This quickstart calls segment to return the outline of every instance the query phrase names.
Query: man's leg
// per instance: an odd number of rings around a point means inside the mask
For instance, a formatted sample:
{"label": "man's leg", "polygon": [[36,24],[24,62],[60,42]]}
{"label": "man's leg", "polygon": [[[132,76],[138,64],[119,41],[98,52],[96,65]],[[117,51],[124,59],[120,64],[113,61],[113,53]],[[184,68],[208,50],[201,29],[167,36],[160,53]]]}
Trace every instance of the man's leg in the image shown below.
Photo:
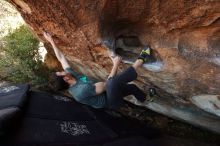
{"label": "man's leg", "polygon": [[107,101],[107,107],[111,109],[116,109],[120,107],[122,105],[123,105],[124,102],[122,97],[124,96],[120,88],[121,87],[121,83],[117,80],[116,81],[114,76],[113,78],[111,78],[108,80],[107,81],[106,85]]}
{"label": "man's leg", "polygon": [[123,85],[122,88],[123,95],[124,97],[130,95],[134,95],[137,100],[141,102],[144,102],[146,99],[146,94],[134,84],[125,84],[127,85]]}
{"label": "man's leg", "polygon": [[145,46],[145,48],[144,46],[138,58],[132,66],[133,67],[130,67],[121,73],[116,76],[117,80],[118,80],[123,83],[127,83],[132,81],[136,79],[137,77],[137,69],[143,65],[143,63],[147,62],[151,56],[151,48],[149,46]]}
{"label": "man's leg", "polygon": [[116,76],[115,81],[116,79],[119,84],[120,82],[120,86],[119,86],[123,91],[123,96],[132,95],[134,95],[138,100],[143,102],[144,101],[146,100],[146,94],[135,85],[133,84],[127,84],[127,83],[132,81],[136,79],[137,77],[137,69],[143,65],[143,63],[147,62],[151,56],[151,48],[149,46],[145,46],[142,50],[138,58],[133,65],[124,71],[120,74]]}
{"label": "man's leg", "polygon": [[114,80],[117,80],[117,82],[123,84],[127,84],[127,83],[132,81],[136,79],[137,77],[137,73],[135,69],[131,66],[131,67],[128,68],[114,77]]}
{"label": "man's leg", "polygon": [[131,66],[136,70],[144,64],[142,63],[144,63],[142,59],[137,59],[133,65]]}
{"label": "man's leg", "polygon": [[[134,85],[126,84],[136,79],[137,78],[137,74],[136,70],[140,67],[141,67],[143,63],[147,61],[150,55],[150,49],[149,47],[145,47],[142,51],[140,55],[133,65],[121,73],[111,78],[107,81],[107,86],[106,88],[108,101],[108,105],[110,108],[114,108],[119,107],[119,106],[123,101],[122,97],[133,94],[138,100],[143,101],[144,101],[146,96],[143,91],[140,90],[137,86],[133,84]],[[124,93],[122,93],[120,89],[121,89],[122,86],[122,90],[124,85]]]}

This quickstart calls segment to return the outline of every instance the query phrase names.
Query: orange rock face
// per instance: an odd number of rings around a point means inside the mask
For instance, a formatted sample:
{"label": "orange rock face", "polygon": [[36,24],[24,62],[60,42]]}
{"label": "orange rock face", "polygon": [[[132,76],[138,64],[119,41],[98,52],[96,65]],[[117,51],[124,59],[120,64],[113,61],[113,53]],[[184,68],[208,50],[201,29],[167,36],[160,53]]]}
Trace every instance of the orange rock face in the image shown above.
{"label": "orange rock face", "polygon": [[[219,0],[118,0],[53,0],[49,1],[41,0],[12,0],[13,3],[21,13],[23,17],[38,37],[43,41],[45,41],[42,35],[43,31],[47,31],[53,35],[59,48],[79,71],[97,78],[104,79],[107,75],[111,67],[111,63],[107,56],[105,48],[100,47],[103,41],[112,41],[119,37],[131,37],[138,38],[142,44],[150,44],[162,63],[159,70],[155,71],[150,71],[144,68],[139,71],[141,84],[146,84],[149,82],[155,85],[173,95],[188,100],[194,95],[205,94],[220,95],[220,4]],[[133,46],[133,51],[122,47],[121,56],[133,60],[137,55]],[[130,45],[136,43],[131,40]],[[130,47],[128,41],[125,46]],[[122,68],[126,66],[125,63]]]}

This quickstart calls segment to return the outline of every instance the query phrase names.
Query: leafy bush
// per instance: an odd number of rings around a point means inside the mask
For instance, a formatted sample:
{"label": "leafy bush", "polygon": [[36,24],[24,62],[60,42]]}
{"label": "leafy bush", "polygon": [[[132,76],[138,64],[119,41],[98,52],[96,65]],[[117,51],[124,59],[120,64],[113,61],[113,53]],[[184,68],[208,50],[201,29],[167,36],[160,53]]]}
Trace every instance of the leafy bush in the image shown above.
{"label": "leafy bush", "polygon": [[1,53],[0,64],[1,74],[0,76],[4,77],[6,79],[16,83],[22,83],[26,82],[31,83],[34,85],[41,84],[47,81],[47,70],[44,66],[41,60],[41,56],[39,55],[38,48],[39,41],[37,40],[29,30],[25,24],[18,29],[3,38],[2,48],[3,52]]}

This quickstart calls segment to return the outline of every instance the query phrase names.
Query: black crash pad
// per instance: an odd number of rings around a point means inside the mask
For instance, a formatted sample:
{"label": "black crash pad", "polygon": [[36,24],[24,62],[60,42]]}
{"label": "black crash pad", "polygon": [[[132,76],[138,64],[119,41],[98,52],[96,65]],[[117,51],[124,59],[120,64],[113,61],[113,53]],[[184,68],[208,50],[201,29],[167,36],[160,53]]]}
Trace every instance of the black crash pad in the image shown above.
{"label": "black crash pad", "polygon": [[110,140],[118,136],[118,135],[104,124],[100,122],[96,119],[95,115],[90,112],[88,108],[84,107],[85,106],[76,102],[67,97],[57,96],[43,92],[30,91],[26,107],[25,108],[24,118],[22,120],[13,135],[9,136],[11,141],[17,144],[43,144],[41,145],[50,144],[64,144],[68,143],[75,144],[95,144]]}
{"label": "black crash pad", "polygon": [[107,141],[112,139],[117,136],[112,130],[108,128],[104,125],[100,123],[95,120],[91,121],[81,121],[67,120],[69,121],[63,120],[39,119],[40,118],[25,118],[20,127],[21,131],[20,129],[17,134],[16,132],[16,137],[10,139],[18,143],[25,144],[32,143],[37,144],[35,143],[42,144],[55,144],[64,143],[62,144],[68,143],[81,145],[86,144],[96,144],[98,143]]}
{"label": "black crash pad", "polygon": [[9,86],[0,88],[0,135],[1,135],[10,127],[12,127],[18,118],[21,117],[22,110],[25,104],[25,102],[27,98],[27,94],[29,89],[29,85],[18,85],[14,86]]}
{"label": "black crash pad", "polygon": [[[131,144],[134,145],[138,144],[151,146],[150,142],[154,134],[154,130],[142,125],[137,121],[133,121],[125,117],[117,116],[110,114],[103,109],[94,109],[76,102],[70,98],[61,96],[53,95],[48,93],[36,91],[29,91],[28,94],[27,102],[26,101],[24,105],[22,102],[17,102],[15,103],[21,106],[16,106],[14,107],[21,111],[18,112],[24,111],[22,115],[23,118],[18,121],[16,120],[11,120],[16,122],[16,127],[14,127],[12,132],[5,134],[0,141],[0,146],[17,145],[21,145],[25,146],[34,145],[62,146],[67,145],[102,145],[107,144],[108,146],[113,145],[127,145]],[[21,95],[19,91],[13,90]],[[8,93],[6,94],[11,96],[13,95]],[[22,91],[26,94],[24,91],[28,91],[27,90]],[[15,112],[12,109],[11,112]]]}
{"label": "black crash pad", "polygon": [[25,84],[27,85],[23,85],[9,86],[0,88],[0,109],[3,109],[11,107],[15,107],[22,108],[24,104],[26,99],[27,99],[27,92],[29,89],[29,85]]}
{"label": "black crash pad", "polygon": [[70,120],[74,119],[74,121],[90,121],[95,119],[93,118],[86,110],[81,104],[75,102],[69,98],[67,97],[54,95],[47,93],[43,92],[39,92],[31,91],[27,106],[26,115],[26,116],[30,117],[39,118],[51,119],[62,120]]}

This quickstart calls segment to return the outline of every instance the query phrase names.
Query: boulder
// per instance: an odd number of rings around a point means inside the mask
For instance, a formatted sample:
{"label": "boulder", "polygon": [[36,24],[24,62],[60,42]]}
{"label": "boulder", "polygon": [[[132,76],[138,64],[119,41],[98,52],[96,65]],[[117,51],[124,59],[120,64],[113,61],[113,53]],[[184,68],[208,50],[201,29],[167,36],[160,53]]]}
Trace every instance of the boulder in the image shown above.
{"label": "boulder", "polygon": [[[132,63],[137,57],[139,51],[138,46],[147,44],[152,47],[154,54],[155,60],[149,64],[147,64],[138,71],[139,75],[137,84],[141,87],[151,84],[155,86],[172,96],[172,100],[180,104],[187,103],[198,108],[203,109],[210,106],[209,96],[203,96],[199,98],[195,95],[211,95],[220,96],[220,12],[220,4],[219,0],[201,0],[197,1],[187,0],[171,0],[167,1],[155,0],[74,0],[55,0],[51,1],[39,0],[9,0],[16,7],[32,30],[40,40],[47,44],[43,36],[43,31],[49,32],[53,37],[58,47],[66,56],[76,70],[85,74],[96,78],[102,80],[106,78],[111,68],[111,63],[107,53],[108,49],[118,52],[124,59],[124,64],[121,65],[121,70],[128,66],[126,63]],[[219,117],[218,110],[207,110]],[[101,47],[103,43],[109,44],[108,48]],[[114,42],[118,43],[119,47],[114,47]],[[217,101],[213,100],[213,108]],[[191,112],[183,108],[187,112]],[[170,102],[170,107],[173,107]]]}

